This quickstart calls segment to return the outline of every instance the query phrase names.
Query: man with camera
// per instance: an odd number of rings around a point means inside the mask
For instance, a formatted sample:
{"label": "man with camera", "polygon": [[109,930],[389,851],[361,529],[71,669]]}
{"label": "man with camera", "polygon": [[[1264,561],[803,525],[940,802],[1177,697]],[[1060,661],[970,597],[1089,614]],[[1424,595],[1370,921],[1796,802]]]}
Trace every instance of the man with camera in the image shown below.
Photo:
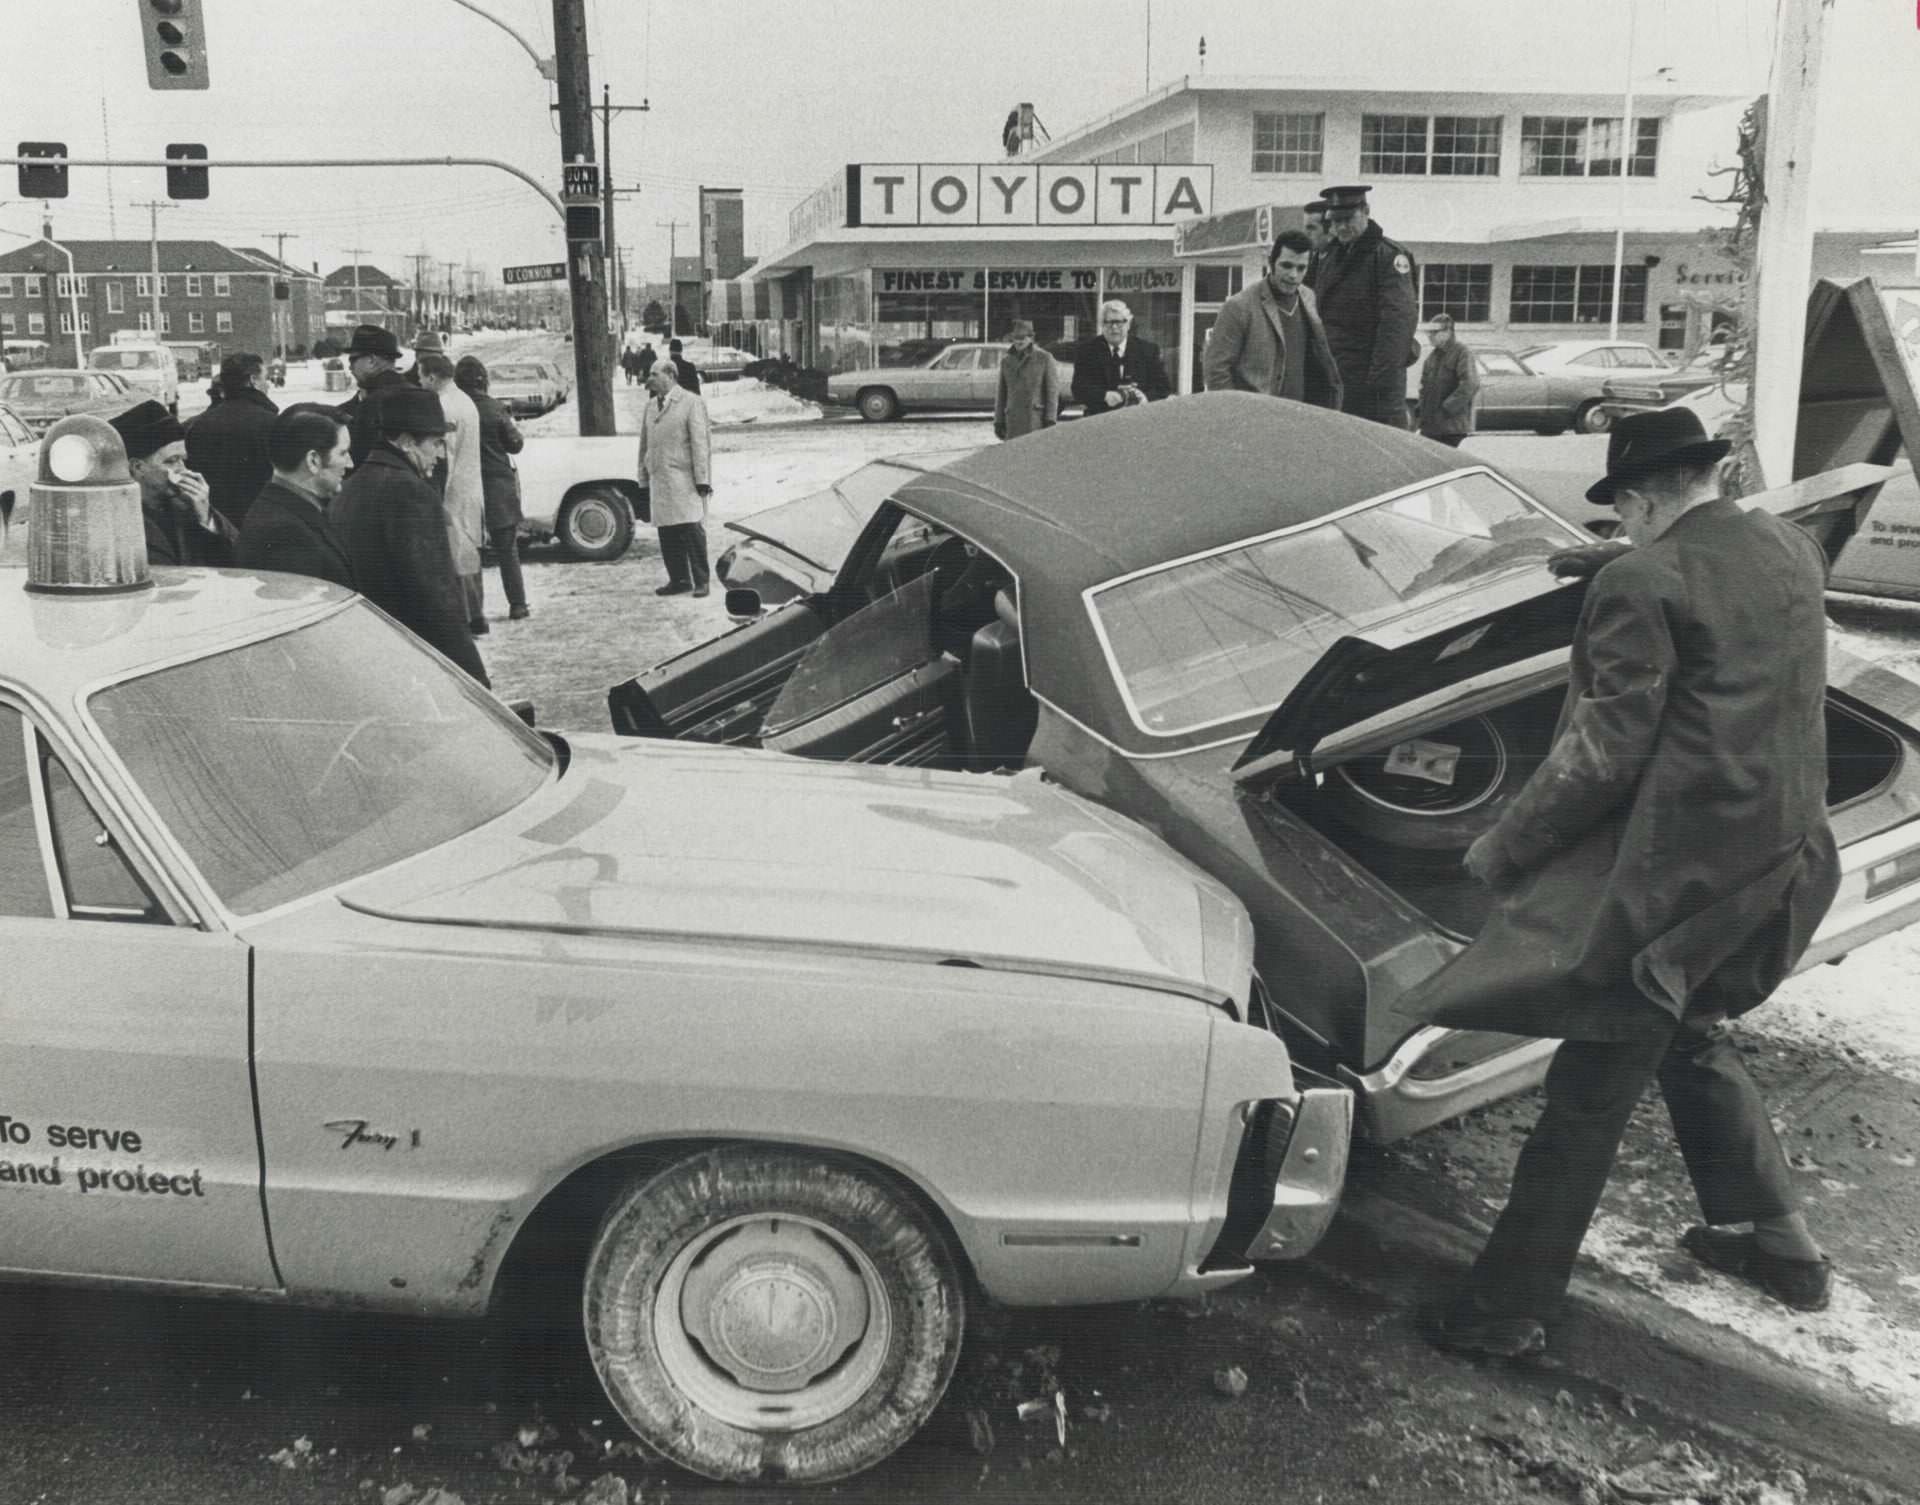
{"label": "man with camera", "polygon": [[1101,306],[1101,333],[1080,342],[1075,351],[1072,396],[1083,405],[1085,416],[1093,416],[1168,397],[1171,388],[1156,344],[1142,337],[1130,337],[1131,311],[1125,302],[1111,299]]}

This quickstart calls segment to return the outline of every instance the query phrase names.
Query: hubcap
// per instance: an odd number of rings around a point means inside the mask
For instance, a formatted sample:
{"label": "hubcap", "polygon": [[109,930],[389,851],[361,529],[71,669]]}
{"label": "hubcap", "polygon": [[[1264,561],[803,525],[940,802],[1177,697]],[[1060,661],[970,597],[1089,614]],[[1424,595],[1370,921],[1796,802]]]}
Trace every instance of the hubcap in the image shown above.
{"label": "hubcap", "polygon": [[695,1239],[673,1260],[655,1302],[656,1341],[670,1376],[694,1403],[725,1422],[757,1430],[792,1430],[821,1423],[847,1409],[871,1386],[885,1357],[890,1331],[889,1307],[876,1268],[856,1246],[823,1224],[796,1217],[752,1216],[729,1221]]}
{"label": "hubcap", "polygon": [[615,532],[615,523],[611,509],[603,499],[589,498],[576,504],[572,514],[572,529],[577,538],[587,546],[596,546],[609,540]]}

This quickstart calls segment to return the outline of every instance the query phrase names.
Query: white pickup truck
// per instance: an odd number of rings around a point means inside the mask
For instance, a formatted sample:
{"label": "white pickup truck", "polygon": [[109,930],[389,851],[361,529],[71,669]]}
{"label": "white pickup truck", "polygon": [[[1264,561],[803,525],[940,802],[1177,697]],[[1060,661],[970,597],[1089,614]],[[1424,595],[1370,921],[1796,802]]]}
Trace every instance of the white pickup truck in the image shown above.
{"label": "white pickup truck", "polygon": [[529,437],[515,461],[519,473],[523,513],[533,537],[555,536],[574,558],[595,561],[615,560],[626,552],[636,521],[648,521],[636,467],[638,441],[634,435]]}

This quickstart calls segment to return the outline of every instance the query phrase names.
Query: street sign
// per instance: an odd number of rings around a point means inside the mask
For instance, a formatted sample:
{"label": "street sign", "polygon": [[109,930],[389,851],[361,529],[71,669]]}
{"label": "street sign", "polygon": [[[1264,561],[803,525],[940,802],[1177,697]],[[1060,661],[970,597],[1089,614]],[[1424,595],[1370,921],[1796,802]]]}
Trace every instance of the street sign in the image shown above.
{"label": "street sign", "polygon": [[535,264],[502,268],[502,281],[506,286],[550,281],[565,281],[567,277],[566,263]]}
{"label": "street sign", "polygon": [[596,162],[563,164],[563,200],[597,200],[600,196],[600,185],[599,166]]}

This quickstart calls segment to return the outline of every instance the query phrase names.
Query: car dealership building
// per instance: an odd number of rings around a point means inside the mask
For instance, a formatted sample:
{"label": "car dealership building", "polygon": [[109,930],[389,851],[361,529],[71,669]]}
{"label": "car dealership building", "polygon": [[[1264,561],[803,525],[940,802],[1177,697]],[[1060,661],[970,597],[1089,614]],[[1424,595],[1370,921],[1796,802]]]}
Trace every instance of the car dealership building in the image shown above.
{"label": "car dealership building", "polygon": [[[1423,321],[1447,311],[1470,342],[1509,349],[1607,334],[1613,310],[1616,229],[1622,234],[1619,335],[1679,353],[1710,342],[1744,294],[1743,277],[1717,243],[1733,213],[1704,199],[1726,194],[1744,96],[1685,93],[1663,85],[1635,95],[1631,131],[1623,130],[1620,94],[1472,89],[1385,91],[1356,79],[1186,77],[1070,133],[997,163],[853,163],[789,215],[789,241],[737,282],[716,287],[709,305],[725,338],[831,371],[909,359],[948,340],[1001,340],[1013,319],[1030,319],[1044,345],[1092,334],[1100,299],[1121,296],[1134,308],[1137,331],[1160,344],[1179,390],[1194,390],[1203,343],[1222,302],[1258,272],[1270,241],[1326,183],[1370,183],[1375,220],[1415,255]],[[1817,233],[1813,276],[1882,272],[1859,253],[1905,225],[1864,224]]]}

